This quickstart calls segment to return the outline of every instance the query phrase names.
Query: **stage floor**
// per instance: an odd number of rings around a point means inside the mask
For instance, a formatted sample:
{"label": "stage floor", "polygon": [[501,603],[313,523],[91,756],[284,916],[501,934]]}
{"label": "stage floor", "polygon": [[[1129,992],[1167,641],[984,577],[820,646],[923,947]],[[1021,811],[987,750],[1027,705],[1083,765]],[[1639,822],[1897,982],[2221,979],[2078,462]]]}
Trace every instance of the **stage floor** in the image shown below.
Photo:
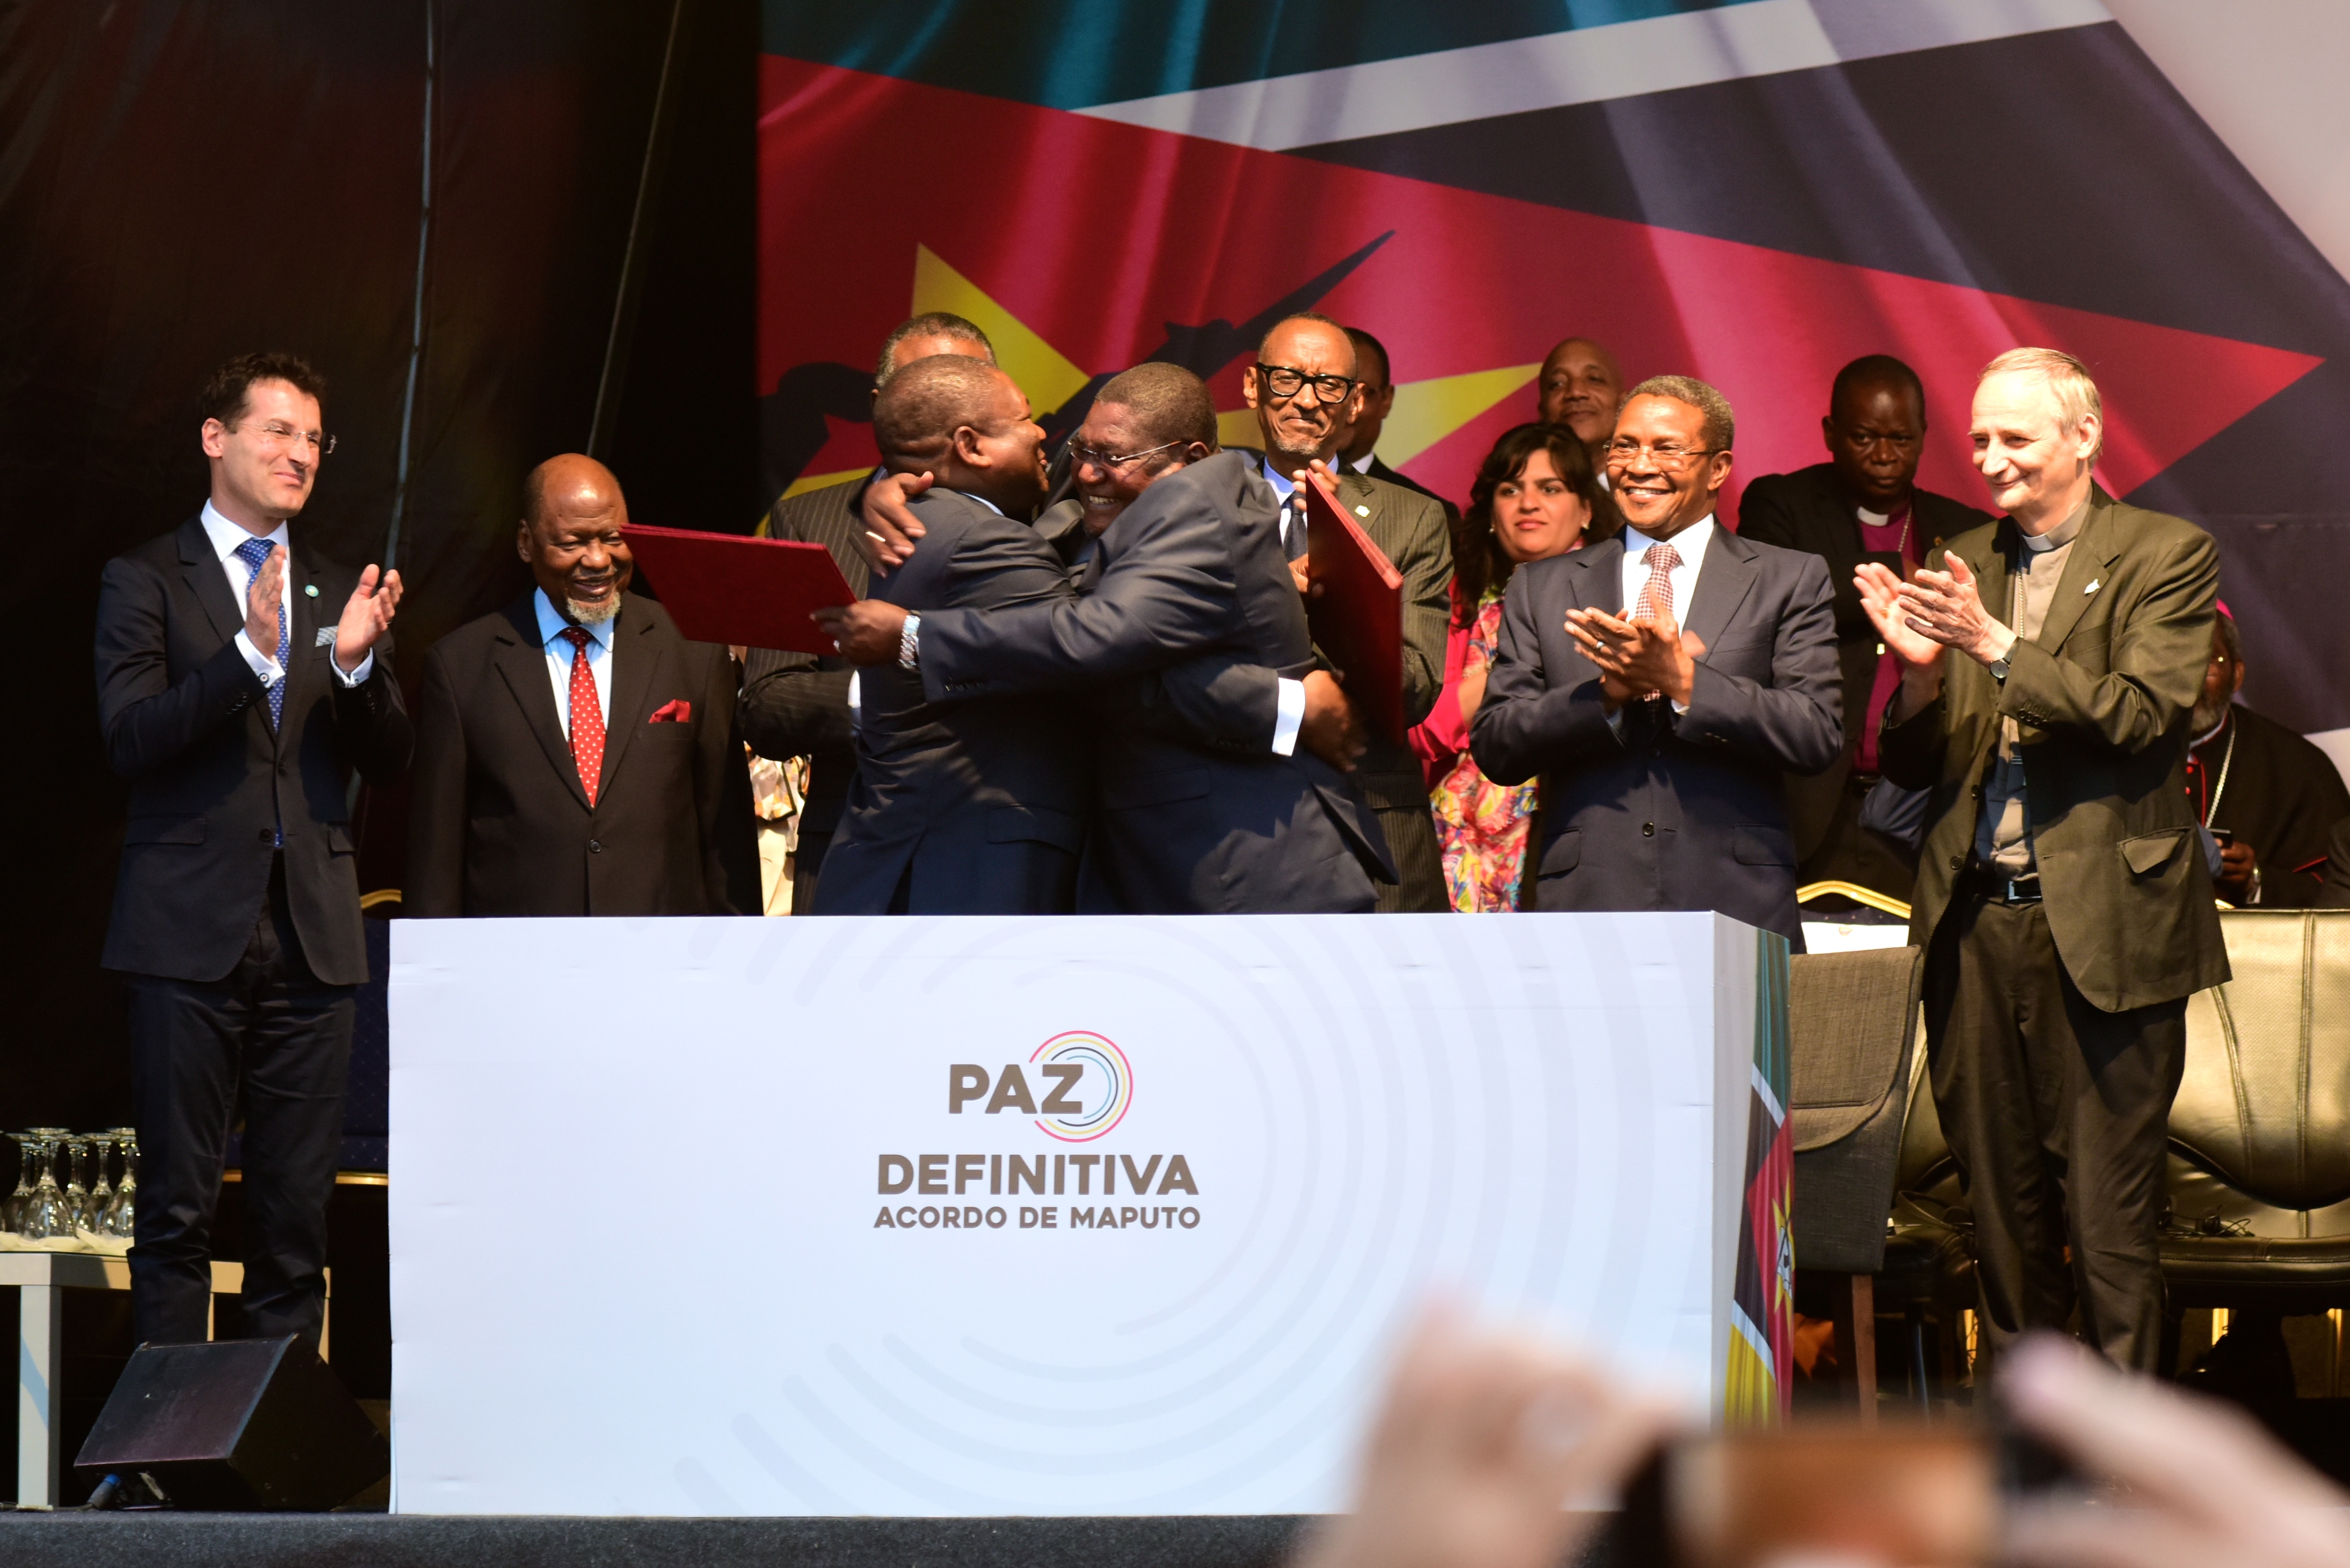
{"label": "stage floor", "polygon": [[906,1520],[436,1517],[348,1513],[317,1515],[0,1511],[0,1565],[37,1564],[46,1568],[1274,1568],[1304,1521],[1295,1516]]}

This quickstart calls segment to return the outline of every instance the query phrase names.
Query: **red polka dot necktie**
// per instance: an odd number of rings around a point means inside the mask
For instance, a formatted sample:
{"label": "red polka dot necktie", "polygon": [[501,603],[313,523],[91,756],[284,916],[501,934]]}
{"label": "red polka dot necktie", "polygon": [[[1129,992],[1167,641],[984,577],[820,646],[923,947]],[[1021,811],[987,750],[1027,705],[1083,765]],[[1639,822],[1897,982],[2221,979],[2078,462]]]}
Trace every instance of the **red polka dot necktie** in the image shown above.
{"label": "red polka dot necktie", "polygon": [[565,628],[559,634],[574,647],[569,682],[570,742],[576,767],[590,808],[596,805],[606,739],[606,727],[588,653],[592,639],[590,634],[578,627]]}
{"label": "red polka dot necktie", "polygon": [[1659,619],[1671,619],[1674,615],[1674,592],[1669,574],[1682,563],[1678,552],[1668,541],[1649,545],[1644,557],[1649,574],[1639,592],[1634,618],[1650,617]]}
{"label": "red polka dot necktie", "polygon": [[[1669,620],[1675,617],[1674,593],[1670,574],[1681,562],[1677,551],[1669,541],[1649,545],[1644,557],[1649,574],[1638,594],[1633,617]],[[1656,691],[1642,693],[1644,700],[1653,704],[1661,703],[1662,693]]]}

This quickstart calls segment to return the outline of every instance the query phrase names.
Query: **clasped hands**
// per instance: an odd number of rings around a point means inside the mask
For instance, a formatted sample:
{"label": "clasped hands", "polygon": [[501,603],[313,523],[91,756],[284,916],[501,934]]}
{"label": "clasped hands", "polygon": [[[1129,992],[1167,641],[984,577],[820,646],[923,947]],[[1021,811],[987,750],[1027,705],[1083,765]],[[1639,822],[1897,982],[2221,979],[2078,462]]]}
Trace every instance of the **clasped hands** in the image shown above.
{"label": "clasped hands", "polygon": [[1568,610],[1565,627],[1585,655],[1600,670],[1604,707],[1611,714],[1633,701],[1659,694],[1684,707],[1691,701],[1696,660],[1706,653],[1706,644],[1695,634],[1682,630],[1670,617],[1637,616],[1628,619],[1601,610]]}
{"label": "clasped hands", "polygon": [[[380,571],[371,563],[362,573],[338,621],[334,646],[334,662],[346,675],[357,670],[389,628],[404,589],[398,570]],[[244,627],[255,649],[273,653],[279,642],[286,554],[284,545],[275,546],[248,587]]]}
{"label": "clasped hands", "polygon": [[2017,639],[2012,630],[1989,614],[1981,600],[1979,579],[1962,558],[1953,555],[1945,556],[1946,571],[1918,568],[1906,583],[1882,564],[1867,561],[1857,567],[1854,579],[1864,607],[1887,646],[1907,667],[1938,666],[1945,649],[1953,649],[1986,666],[2007,655]]}

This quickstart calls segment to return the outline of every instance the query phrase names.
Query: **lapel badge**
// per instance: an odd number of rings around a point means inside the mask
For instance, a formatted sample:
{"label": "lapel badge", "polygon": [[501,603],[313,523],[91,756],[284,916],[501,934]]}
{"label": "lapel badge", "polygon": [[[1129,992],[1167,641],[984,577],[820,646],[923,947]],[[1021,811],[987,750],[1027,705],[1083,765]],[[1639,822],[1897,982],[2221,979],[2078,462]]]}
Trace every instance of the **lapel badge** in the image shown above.
{"label": "lapel badge", "polygon": [[2084,589],[2085,595],[2094,594],[2101,586],[2101,579],[2093,579]]}
{"label": "lapel badge", "polygon": [[315,584],[306,585],[304,591],[307,597],[316,598],[319,596],[319,590]]}
{"label": "lapel badge", "polygon": [[1367,517],[1370,514],[1370,509],[1366,505],[1357,505],[1355,509],[1357,515],[1361,517]]}

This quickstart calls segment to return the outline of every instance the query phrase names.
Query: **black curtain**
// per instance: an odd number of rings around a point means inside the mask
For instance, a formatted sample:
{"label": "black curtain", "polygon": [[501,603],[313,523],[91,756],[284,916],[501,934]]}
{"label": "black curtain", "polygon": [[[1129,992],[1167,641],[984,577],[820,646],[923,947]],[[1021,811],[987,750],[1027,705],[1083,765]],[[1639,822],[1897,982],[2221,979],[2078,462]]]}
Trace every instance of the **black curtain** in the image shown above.
{"label": "black curtain", "polygon": [[[399,671],[411,683],[435,638],[517,593],[526,581],[513,547],[521,476],[545,456],[588,447],[600,386],[610,405],[603,447],[641,521],[747,530],[760,508],[752,350],[756,16],[749,0],[355,0],[327,7],[271,0],[147,0],[139,4],[0,5],[0,507],[15,566],[0,591],[19,657],[0,804],[14,834],[0,1069],[0,1127],[107,1125],[128,1117],[119,1007],[98,970],[124,801],[99,747],[89,649],[98,577],[104,560],[192,516],[208,490],[193,400],[209,369],[236,353],[266,347],[302,353],[329,379],[326,421],[339,441],[296,528],[312,550],[351,565],[381,559],[398,515],[397,563],[409,587],[397,628]],[[362,804],[364,888],[399,887],[401,802],[392,793]],[[422,245],[422,348],[408,390]],[[619,296],[633,220],[638,236],[628,309]]]}

